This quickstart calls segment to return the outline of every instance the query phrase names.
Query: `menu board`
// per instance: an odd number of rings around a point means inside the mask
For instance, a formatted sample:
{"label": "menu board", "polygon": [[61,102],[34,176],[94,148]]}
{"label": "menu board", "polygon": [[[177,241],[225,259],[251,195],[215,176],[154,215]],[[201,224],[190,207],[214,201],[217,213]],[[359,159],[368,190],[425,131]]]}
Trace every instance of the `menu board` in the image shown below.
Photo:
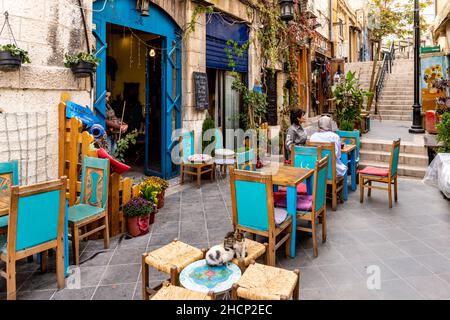
{"label": "menu board", "polygon": [[208,83],[207,74],[205,73],[198,72],[194,72],[195,92],[195,105],[196,109],[202,110],[210,108],[209,107],[209,98]]}

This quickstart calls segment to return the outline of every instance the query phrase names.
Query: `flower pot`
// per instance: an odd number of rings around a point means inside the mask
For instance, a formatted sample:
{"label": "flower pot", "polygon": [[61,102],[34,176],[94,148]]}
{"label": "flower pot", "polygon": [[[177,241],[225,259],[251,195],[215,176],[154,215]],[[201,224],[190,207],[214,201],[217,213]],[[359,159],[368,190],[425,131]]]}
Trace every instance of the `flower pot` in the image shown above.
{"label": "flower pot", "polygon": [[160,209],[164,207],[164,203],[165,191],[163,191],[158,194],[158,201],[157,208]]}
{"label": "flower pot", "polygon": [[94,64],[82,61],[72,66],[71,65],[71,69],[76,78],[83,78],[88,77],[94,73],[95,64],[94,66]]}
{"label": "flower pot", "polygon": [[21,57],[12,55],[9,51],[0,51],[0,70],[5,71],[13,71],[18,70],[21,66]]}
{"label": "flower pot", "polygon": [[148,233],[149,231],[149,225],[153,223],[154,221],[154,212],[149,215],[140,217],[127,217],[127,222],[128,234],[134,237],[137,237]]}

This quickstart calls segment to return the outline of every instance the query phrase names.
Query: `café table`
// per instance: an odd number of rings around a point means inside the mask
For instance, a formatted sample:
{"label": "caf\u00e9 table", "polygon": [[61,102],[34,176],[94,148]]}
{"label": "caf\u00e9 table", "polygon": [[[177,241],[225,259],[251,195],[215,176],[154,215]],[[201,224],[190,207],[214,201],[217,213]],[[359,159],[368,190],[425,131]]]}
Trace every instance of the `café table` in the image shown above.
{"label": "caf\u00e9 table", "polygon": [[210,266],[207,264],[205,259],[193,262],[183,269],[179,277],[180,284],[185,288],[194,291],[203,293],[214,292],[215,295],[220,295],[224,294],[226,299],[232,287],[241,277],[241,270],[235,263],[229,263],[228,265],[216,266]]}
{"label": "caf\u00e9 table", "polygon": [[[356,145],[348,144],[344,144],[342,148],[341,149],[341,160],[344,165],[348,166],[349,163],[350,165],[351,177],[351,190],[354,191],[356,190],[356,178],[357,180],[356,173]],[[347,201],[348,199],[348,179],[344,179],[344,200]]]}
{"label": "caf\u00e9 table", "polygon": [[297,203],[297,186],[306,180],[306,184],[312,185],[311,182],[314,173],[314,169],[303,168],[299,168],[279,163],[271,163],[269,167],[264,167],[259,171],[264,172],[272,173],[272,181],[275,188],[282,186],[287,188],[287,209],[288,213],[292,218],[291,252],[291,257],[294,258],[296,251],[295,247],[296,241],[296,225]]}

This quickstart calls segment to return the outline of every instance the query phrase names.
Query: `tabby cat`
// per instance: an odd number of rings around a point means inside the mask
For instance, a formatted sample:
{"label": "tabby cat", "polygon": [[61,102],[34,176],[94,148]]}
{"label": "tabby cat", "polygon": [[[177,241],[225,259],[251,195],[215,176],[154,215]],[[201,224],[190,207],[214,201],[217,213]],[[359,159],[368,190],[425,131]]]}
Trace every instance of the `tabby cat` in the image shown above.
{"label": "tabby cat", "polygon": [[227,264],[235,258],[243,258],[247,256],[244,233],[237,230],[233,232],[228,232],[225,237],[223,244],[214,246],[210,248],[206,254],[205,258],[208,265],[215,266]]}

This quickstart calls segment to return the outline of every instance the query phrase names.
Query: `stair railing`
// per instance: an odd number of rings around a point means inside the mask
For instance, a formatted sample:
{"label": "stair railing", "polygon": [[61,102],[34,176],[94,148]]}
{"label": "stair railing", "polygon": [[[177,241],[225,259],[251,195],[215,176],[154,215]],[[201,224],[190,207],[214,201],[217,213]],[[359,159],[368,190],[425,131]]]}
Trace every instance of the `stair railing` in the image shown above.
{"label": "stair railing", "polygon": [[381,91],[383,87],[386,74],[387,73],[392,73],[392,69],[395,51],[394,45],[392,43],[389,52],[385,53],[383,58],[381,67],[379,71],[379,75],[377,79],[375,91],[375,114],[378,114],[378,103],[381,95]]}

